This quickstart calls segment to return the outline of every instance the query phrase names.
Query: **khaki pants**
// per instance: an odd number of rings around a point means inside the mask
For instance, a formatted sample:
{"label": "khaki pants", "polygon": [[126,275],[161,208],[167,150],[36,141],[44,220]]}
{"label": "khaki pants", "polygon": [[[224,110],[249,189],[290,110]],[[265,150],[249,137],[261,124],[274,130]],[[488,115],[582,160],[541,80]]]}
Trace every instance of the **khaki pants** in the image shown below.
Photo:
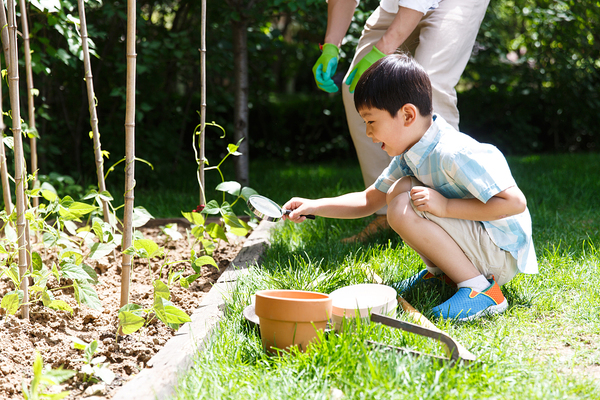
{"label": "khaki pants", "polygon": [[[480,25],[484,17],[489,0],[443,0],[436,9],[425,14],[416,29],[399,49],[410,53],[425,68],[432,82],[434,111],[440,115],[449,123],[458,129],[459,117],[455,88],[470,57]],[[363,176],[365,187],[370,186],[390,163],[391,158],[367,137],[364,122],[355,109],[353,97],[345,83],[347,75],[341,87],[349,128],[357,153]],[[397,14],[389,13],[378,7],[367,21],[357,47],[355,56],[348,71],[352,71],[357,62],[369,52],[374,44],[381,38]],[[377,214],[385,214],[385,207]]]}
{"label": "khaki pants", "polygon": [[[434,223],[441,227],[457,244],[481,274],[483,274],[488,280],[493,276],[497,283],[501,286],[510,281],[518,272],[517,261],[509,252],[500,248],[494,243],[482,224],[477,221],[438,217],[428,212],[423,212],[416,209],[411,199],[410,204],[417,215]],[[425,186],[413,176],[411,179],[411,187],[418,186]]]}

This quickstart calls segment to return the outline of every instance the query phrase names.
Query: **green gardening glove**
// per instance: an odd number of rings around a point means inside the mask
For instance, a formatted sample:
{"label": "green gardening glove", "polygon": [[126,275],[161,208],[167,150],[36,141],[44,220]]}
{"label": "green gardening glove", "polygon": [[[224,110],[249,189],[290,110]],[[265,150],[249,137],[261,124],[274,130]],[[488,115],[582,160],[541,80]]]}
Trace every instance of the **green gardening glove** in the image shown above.
{"label": "green gardening glove", "polygon": [[312,69],[317,85],[320,89],[329,93],[333,93],[338,91],[338,88],[335,84],[332,78],[336,71],[338,63],[339,53],[339,49],[336,45],[329,43],[325,43],[322,47],[322,54],[314,65]]}
{"label": "green gardening glove", "polygon": [[360,78],[365,71],[374,63],[387,55],[383,53],[373,45],[372,50],[361,59],[356,66],[351,72],[346,80],[345,84],[350,86],[349,91],[353,93]]}

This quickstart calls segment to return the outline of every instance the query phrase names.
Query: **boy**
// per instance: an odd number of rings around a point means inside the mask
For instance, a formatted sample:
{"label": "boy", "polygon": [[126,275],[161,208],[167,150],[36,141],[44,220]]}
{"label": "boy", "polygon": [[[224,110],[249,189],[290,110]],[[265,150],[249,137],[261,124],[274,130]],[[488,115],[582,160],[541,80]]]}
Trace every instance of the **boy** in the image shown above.
{"label": "boy", "polygon": [[435,316],[460,320],[469,320],[485,314],[501,313],[507,309],[508,304],[499,287],[512,279],[518,272],[537,273],[537,263],[531,236],[531,221],[524,195],[516,185],[504,156],[494,146],[480,143],[454,129],[432,110],[431,85],[427,74],[417,62],[405,55],[392,55],[379,60],[365,72],[357,84],[354,96],[356,108],[366,124],[366,135],[394,158],[373,185],[363,191],[346,194],[335,198],[309,199],[293,198],[283,206],[292,211],[286,218],[296,222],[303,222],[307,213],[332,218],[358,218],[367,216],[388,204],[388,223],[400,235],[404,242],[418,253],[426,264],[426,269],[402,284],[404,290],[420,282],[457,284],[458,290],[454,296],[432,310]]}

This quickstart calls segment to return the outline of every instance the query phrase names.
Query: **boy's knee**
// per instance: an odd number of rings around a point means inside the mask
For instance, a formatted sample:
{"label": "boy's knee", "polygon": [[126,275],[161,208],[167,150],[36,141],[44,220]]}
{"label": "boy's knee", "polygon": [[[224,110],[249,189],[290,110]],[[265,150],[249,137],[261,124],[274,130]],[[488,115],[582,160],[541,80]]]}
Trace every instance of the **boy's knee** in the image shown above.
{"label": "boy's knee", "polygon": [[386,202],[389,206],[393,200],[401,194],[410,192],[412,185],[412,180],[410,176],[406,176],[394,182],[394,183],[386,193]]}
{"label": "boy's knee", "polygon": [[400,193],[392,198],[388,203],[388,213],[387,211],[388,222],[392,228],[398,232],[405,228],[409,228],[413,223],[413,218],[418,217],[413,210],[408,190]]}

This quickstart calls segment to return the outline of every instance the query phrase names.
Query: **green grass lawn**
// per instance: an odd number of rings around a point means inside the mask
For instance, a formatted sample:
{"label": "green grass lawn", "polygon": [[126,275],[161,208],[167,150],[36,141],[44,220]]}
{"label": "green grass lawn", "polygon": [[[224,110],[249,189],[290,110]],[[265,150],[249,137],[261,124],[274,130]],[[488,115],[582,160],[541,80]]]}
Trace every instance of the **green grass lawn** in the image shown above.
{"label": "green grass lawn", "polygon": [[[320,218],[300,224],[285,223],[277,229],[262,262],[238,283],[236,290],[227,301],[227,312],[204,351],[198,354],[194,366],[180,381],[176,399],[394,399],[409,398],[438,399],[565,399],[600,398],[600,275],[598,271],[600,260],[600,154],[520,157],[508,159],[516,179],[527,198],[533,221],[534,238],[540,269],[539,275],[519,275],[502,288],[511,306],[504,314],[465,323],[453,323],[431,320],[457,339],[479,358],[470,366],[449,366],[426,357],[418,358],[381,350],[367,345],[367,340],[406,347],[432,354],[443,355],[442,349],[435,341],[375,324],[358,323],[350,326],[341,334],[329,334],[305,353],[292,352],[273,357],[264,354],[257,331],[248,326],[241,314],[254,291],[271,288],[313,290],[327,293],[346,285],[365,282],[366,277],[360,268],[346,268],[366,264],[388,283],[408,277],[424,267],[420,258],[390,231],[377,234],[370,243],[341,245],[340,239],[357,233],[370,219],[347,221]],[[264,165],[253,177],[253,188],[281,203],[294,195],[306,197],[332,196],[361,188],[360,172],[356,165],[325,165],[310,167]],[[406,299],[428,317],[432,308],[452,293],[417,290]],[[398,317],[409,320],[401,311]]]}

